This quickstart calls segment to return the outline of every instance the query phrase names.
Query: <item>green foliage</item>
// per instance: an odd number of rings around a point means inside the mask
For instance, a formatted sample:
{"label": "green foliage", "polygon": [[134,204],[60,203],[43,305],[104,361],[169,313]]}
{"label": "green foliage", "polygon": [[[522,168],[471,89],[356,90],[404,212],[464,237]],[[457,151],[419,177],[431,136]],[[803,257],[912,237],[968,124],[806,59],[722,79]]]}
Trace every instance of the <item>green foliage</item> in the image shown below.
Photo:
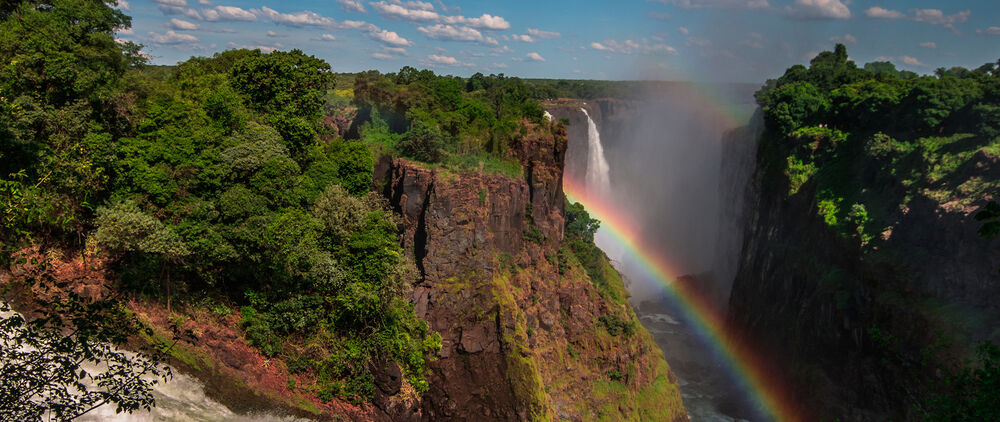
{"label": "green foliage", "polygon": [[598,324],[604,327],[610,335],[615,336],[623,335],[626,337],[631,337],[635,332],[635,326],[636,322],[633,320],[625,320],[613,314],[606,314],[600,316],[598,319]]}
{"label": "green foliage", "polygon": [[[130,27],[130,19],[110,3],[101,1],[60,0],[43,4],[33,1],[5,1],[0,19],[0,185],[5,186],[5,206],[0,211],[8,229],[18,228],[44,232],[51,235],[79,238],[86,229],[86,221],[103,198],[108,166],[112,157],[109,141],[122,131],[120,108],[123,98],[115,91],[127,69],[142,62],[138,46],[129,42],[118,44],[113,32]],[[0,239],[7,236],[6,230],[0,230]]]}
{"label": "green foliage", "polygon": [[176,261],[191,253],[178,235],[153,216],[143,213],[134,202],[118,202],[109,207],[98,208],[95,224],[99,227],[93,235],[95,242],[115,252],[137,252],[149,254],[158,254],[171,261]]}
{"label": "green foliage", "polygon": [[[440,347],[440,338],[416,317],[405,295],[415,272],[400,248],[398,228],[384,201],[371,193],[374,158],[365,141],[335,138],[321,122],[325,106],[344,107],[351,91],[324,61],[300,52],[234,50],[191,59],[174,67],[143,67],[135,44],[114,42],[114,31],[129,27],[129,19],[110,3],[63,0],[40,6],[35,1],[6,4],[0,20],[0,200],[0,242],[6,251],[34,236],[83,248],[84,241],[109,254],[122,289],[168,299],[172,288],[182,292],[202,291],[240,309],[241,327],[249,342],[268,356],[292,359],[305,341],[337,361],[326,385],[340,385],[337,393],[357,400],[372,397],[372,362],[397,361],[418,392],[428,389],[426,353]],[[371,143],[384,142],[394,149],[400,138],[415,146],[450,141],[468,125],[463,111],[469,100],[459,81],[438,80],[418,71],[413,82],[436,89],[420,93],[446,106],[448,114],[432,113],[432,103],[412,103],[414,128],[404,139],[375,118],[364,133]],[[319,374],[332,363],[312,358],[308,370]],[[479,133],[486,133],[490,125],[478,124]]]}
{"label": "green foliage", "polygon": [[1000,205],[995,201],[989,201],[982,210],[976,213],[975,220],[983,223],[978,230],[979,235],[986,238],[995,238],[1000,236]]}
{"label": "green foliage", "polygon": [[789,194],[793,195],[798,192],[802,185],[815,175],[817,171],[815,164],[811,162],[804,162],[794,156],[789,156],[787,159],[787,167],[785,173],[789,181]]}
{"label": "green foliage", "polygon": [[[543,130],[547,129],[542,106],[532,98],[532,88],[519,79],[498,75],[477,74],[466,80],[450,76],[439,76],[430,71],[405,67],[397,73],[383,74],[373,71],[357,74],[354,87],[354,102],[362,112],[359,134],[370,145],[385,152],[394,153],[426,163],[438,163],[467,170],[474,169],[481,163],[488,167],[495,162],[517,161],[511,148],[513,143],[527,135],[525,121],[536,124]],[[520,168],[515,172],[501,166],[496,170],[521,177]]]}
{"label": "green foliage", "polygon": [[436,122],[424,120],[414,120],[411,127],[402,137],[397,146],[398,151],[405,156],[413,158],[419,161],[431,163],[438,162],[442,159],[444,151],[443,149],[442,134]]}
{"label": "green foliage", "polygon": [[242,327],[249,344],[255,347],[259,350],[266,356],[272,357],[278,354],[281,346],[279,339],[261,314],[256,311],[253,307],[246,306],[241,309]]}
{"label": "green foliage", "polygon": [[581,203],[571,203],[567,201],[565,206],[566,232],[566,237],[576,237],[586,242],[593,243],[594,236],[600,225],[599,220],[591,218]]}
{"label": "green foliage", "polygon": [[898,71],[890,63],[872,63],[860,69],[847,59],[846,50],[838,45],[835,51],[820,53],[807,67],[799,65],[789,68],[781,78],[770,81],[755,94],[763,110],[767,130],[761,147],[768,183],[785,182],[791,196],[808,187],[807,195],[812,195],[818,216],[837,234],[869,248],[898,219],[897,214],[914,195],[925,195],[942,203],[957,200],[969,206],[968,199],[1000,187],[997,181],[973,178],[963,173],[971,164],[979,150],[993,151],[998,120],[994,109],[1000,84],[1000,73],[992,63],[975,70],[956,68],[939,70],[934,76],[920,76]]}
{"label": "green foliage", "polygon": [[[933,201],[938,206],[970,207],[999,188],[1000,183],[985,170],[983,160],[993,160],[998,151],[996,104],[1000,75],[994,62],[973,70],[961,68],[940,69],[933,75],[919,76],[909,72],[901,72],[889,63],[870,63],[860,70],[846,59],[846,51],[839,45],[835,51],[822,53],[808,66],[793,66],[780,78],[769,82],[755,95],[764,112],[766,127],[760,149],[767,189],[787,189],[798,196],[788,200],[810,205],[832,233],[876,262],[894,262],[881,247],[916,199]],[[933,360],[947,358],[930,353],[944,346],[934,345],[921,353],[920,366],[908,391],[926,392],[935,397],[915,403],[929,420],[989,420],[997,418],[998,367],[996,346],[982,347],[979,361],[936,385],[923,383],[944,373]],[[912,369],[912,352],[903,350],[917,340],[910,334],[873,327],[868,334],[886,366]],[[855,277],[842,269],[817,267],[819,288],[833,300],[838,310],[847,311],[858,298]],[[980,235],[993,238],[1000,234],[1000,205],[989,203],[975,216],[981,222]],[[913,286],[865,282],[877,297],[898,297]]]}
{"label": "green foliage", "polygon": [[971,363],[957,373],[948,377],[942,386],[940,393],[928,401],[928,420],[949,422],[954,421],[980,421],[1000,419],[1000,348],[991,343],[983,343],[977,350],[978,361],[975,365]]}
{"label": "green foliage", "polygon": [[330,79],[330,67],[325,61],[306,55],[299,50],[292,50],[288,52],[276,51],[269,53],[262,53],[258,50],[254,50],[235,62],[231,71],[230,82],[233,87],[247,97],[247,103],[267,122],[279,131],[291,151],[300,152],[310,143],[314,141],[317,131],[317,121],[321,114],[325,87]]}

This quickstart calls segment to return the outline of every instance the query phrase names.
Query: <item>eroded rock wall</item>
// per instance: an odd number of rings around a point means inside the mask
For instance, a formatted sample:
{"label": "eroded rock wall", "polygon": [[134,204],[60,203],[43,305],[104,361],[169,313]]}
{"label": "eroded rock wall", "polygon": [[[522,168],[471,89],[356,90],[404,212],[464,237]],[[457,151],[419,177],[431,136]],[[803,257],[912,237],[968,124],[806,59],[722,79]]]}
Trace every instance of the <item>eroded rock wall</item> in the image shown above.
{"label": "eroded rock wall", "polygon": [[[729,305],[729,320],[735,331],[744,333],[777,361],[787,362],[786,370],[798,401],[821,418],[851,420],[908,420],[918,417],[917,402],[931,393],[943,373],[932,368],[962,361],[979,341],[1000,341],[996,323],[1000,282],[997,271],[1000,242],[980,238],[976,233],[980,224],[972,218],[986,199],[969,199],[970,205],[938,202],[923,191],[910,191],[911,199],[900,208],[891,225],[874,244],[864,248],[856,239],[843,239],[830,229],[817,209],[815,183],[809,182],[790,196],[786,179],[769,174],[763,157],[758,162],[740,262]],[[996,178],[1000,169],[999,157],[985,156],[950,182],[957,185],[980,178]],[[867,189],[887,189],[870,183]]]}
{"label": "eroded rock wall", "polygon": [[[637,324],[639,332],[629,339],[611,336],[596,324],[600,316],[612,313],[636,320],[626,303],[614,303],[602,296],[578,266],[560,265],[559,254],[564,224],[562,178],[568,134],[556,126],[551,130],[532,130],[513,147],[523,167],[523,178],[428,168],[406,160],[384,157],[376,164],[375,183],[403,220],[403,244],[421,272],[421,281],[414,286],[413,298],[418,315],[443,336],[442,347],[431,367],[430,391],[423,395],[419,411],[406,414],[390,414],[394,418],[470,420],[585,420],[601,417],[681,420],[685,417],[676,381],[649,335]],[[628,380],[617,380],[628,394],[607,391],[610,373],[627,374]]]}

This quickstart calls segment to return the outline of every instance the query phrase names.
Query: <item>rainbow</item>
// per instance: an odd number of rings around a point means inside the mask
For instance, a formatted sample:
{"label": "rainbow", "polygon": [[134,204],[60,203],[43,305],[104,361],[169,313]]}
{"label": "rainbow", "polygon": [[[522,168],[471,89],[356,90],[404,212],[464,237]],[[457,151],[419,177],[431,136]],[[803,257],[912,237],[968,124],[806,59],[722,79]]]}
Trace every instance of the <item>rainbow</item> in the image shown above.
{"label": "rainbow", "polygon": [[588,192],[583,185],[566,178],[563,182],[564,193],[572,201],[582,203],[590,214],[601,221],[601,227],[611,234],[612,240],[621,243],[629,253],[652,278],[659,281],[671,295],[675,297],[685,315],[694,327],[696,333],[716,348],[730,372],[748,395],[771,419],[779,421],[799,421],[810,420],[794,405],[793,395],[784,385],[776,368],[760,357],[748,344],[733,333],[727,332],[724,316],[712,306],[710,301],[689,281],[675,278],[676,272],[666,257],[643,240],[641,228],[634,225],[630,218],[620,212],[611,204],[599,197]]}

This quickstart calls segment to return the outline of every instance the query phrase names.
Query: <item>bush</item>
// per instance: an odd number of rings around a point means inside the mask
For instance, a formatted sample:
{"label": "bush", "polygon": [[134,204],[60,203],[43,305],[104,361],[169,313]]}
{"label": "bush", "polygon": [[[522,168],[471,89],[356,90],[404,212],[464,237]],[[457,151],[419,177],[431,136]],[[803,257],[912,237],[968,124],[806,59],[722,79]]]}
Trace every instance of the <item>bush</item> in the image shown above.
{"label": "bush", "polygon": [[241,308],[242,320],[241,324],[249,344],[257,348],[266,356],[272,357],[277,355],[281,350],[280,342],[278,337],[271,328],[264,316],[248,305]]}
{"label": "bush", "polygon": [[631,337],[635,331],[635,321],[627,321],[613,314],[607,314],[599,317],[598,324],[604,327],[611,336],[618,336],[623,334],[627,337]]}
{"label": "bush", "polygon": [[420,120],[416,120],[398,143],[398,151],[405,156],[421,161],[431,163],[440,162],[444,155],[442,138],[442,134],[436,123]]}

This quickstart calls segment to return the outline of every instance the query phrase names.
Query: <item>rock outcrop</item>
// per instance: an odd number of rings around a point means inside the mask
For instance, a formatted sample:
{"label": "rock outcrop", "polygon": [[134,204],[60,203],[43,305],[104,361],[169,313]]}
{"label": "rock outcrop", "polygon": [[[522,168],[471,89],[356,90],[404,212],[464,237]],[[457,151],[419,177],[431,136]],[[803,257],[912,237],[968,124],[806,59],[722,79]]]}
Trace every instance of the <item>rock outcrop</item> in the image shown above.
{"label": "rock outcrop", "polygon": [[375,183],[403,220],[403,243],[422,275],[412,291],[417,314],[442,336],[442,348],[431,365],[430,390],[423,395],[419,411],[403,415],[387,409],[392,419],[510,420],[549,419],[585,420],[600,417],[639,419],[685,420],[677,383],[648,333],[640,327],[630,339],[612,336],[597,324],[602,315],[612,314],[636,320],[627,303],[615,303],[601,295],[578,264],[561,264],[559,256],[564,224],[562,174],[567,143],[565,130],[556,127],[534,127],[513,147],[525,173],[523,178],[429,168],[406,160],[384,157],[376,164]]}

